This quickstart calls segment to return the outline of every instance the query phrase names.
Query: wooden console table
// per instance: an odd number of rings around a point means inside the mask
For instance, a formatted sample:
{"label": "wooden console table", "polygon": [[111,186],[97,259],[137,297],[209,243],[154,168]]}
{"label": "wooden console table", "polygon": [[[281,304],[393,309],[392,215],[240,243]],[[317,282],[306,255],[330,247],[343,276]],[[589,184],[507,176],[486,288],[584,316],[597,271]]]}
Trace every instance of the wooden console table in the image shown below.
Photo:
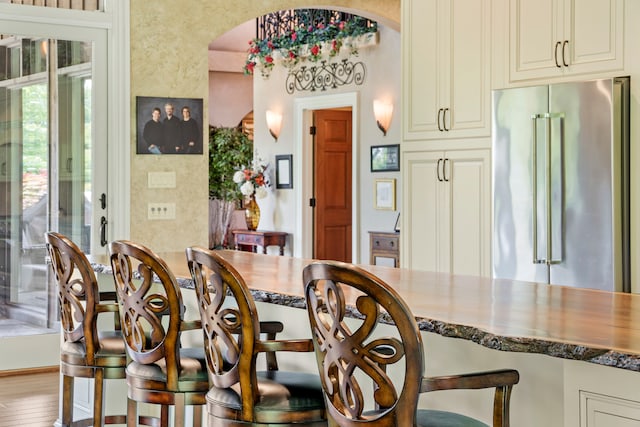
{"label": "wooden console table", "polygon": [[399,233],[397,232],[383,232],[369,231],[370,237],[370,265],[376,265],[376,257],[390,258],[394,260],[394,267],[399,268],[400,264]]}
{"label": "wooden console table", "polygon": [[253,252],[257,252],[257,246],[261,246],[263,249],[263,253],[266,254],[268,246],[278,246],[280,256],[284,255],[284,248],[286,244],[286,236],[289,234],[285,232],[267,231],[254,231],[238,229],[232,230],[234,238],[235,250],[247,250]]}

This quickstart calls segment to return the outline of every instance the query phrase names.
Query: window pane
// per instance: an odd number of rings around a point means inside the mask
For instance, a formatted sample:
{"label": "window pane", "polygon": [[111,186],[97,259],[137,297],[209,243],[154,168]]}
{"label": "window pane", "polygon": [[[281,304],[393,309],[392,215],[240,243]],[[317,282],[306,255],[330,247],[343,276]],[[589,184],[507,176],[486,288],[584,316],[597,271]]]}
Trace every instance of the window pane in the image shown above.
{"label": "window pane", "polygon": [[4,1],[16,4],[35,6],[42,6],[68,9],[72,9],[90,11],[104,11],[104,0],[9,0],[4,0]]}

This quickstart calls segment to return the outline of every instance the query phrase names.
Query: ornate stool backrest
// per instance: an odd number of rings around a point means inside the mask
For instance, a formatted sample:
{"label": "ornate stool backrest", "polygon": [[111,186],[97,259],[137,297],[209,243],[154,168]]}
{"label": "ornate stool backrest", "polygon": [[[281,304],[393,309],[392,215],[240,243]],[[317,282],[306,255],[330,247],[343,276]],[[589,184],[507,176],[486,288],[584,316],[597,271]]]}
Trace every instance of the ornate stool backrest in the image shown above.
{"label": "ornate stool backrest", "polygon": [[[342,427],[369,425],[378,426],[415,426],[415,415],[423,370],[423,349],[418,327],[407,305],[394,290],[377,277],[353,265],[337,262],[326,261],[309,264],[303,271],[305,294],[318,366],[324,391],[329,418]],[[379,322],[395,325],[398,336],[376,336],[374,330]],[[386,372],[386,367],[395,364],[404,372],[399,383],[394,384]],[[373,381],[373,391],[369,398],[360,383],[363,378]]]}
{"label": "ornate stool backrest", "polygon": [[[167,375],[167,389],[178,390],[178,379],[181,367],[179,354],[180,342],[180,331],[184,310],[181,293],[176,278],[162,259],[152,251],[144,246],[133,242],[121,241],[110,242],[111,263],[119,301],[123,335],[126,343],[127,353],[133,361],[144,364],[154,363],[164,358]],[[168,315],[168,322],[164,321]]]}
{"label": "ornate stool backrest", "polygon": [[[189,267],[195,286],[202,323],[209,376],[212,385],[219,388],[227,388],[239,383],[243,405],[249,412],[258,395],[256,375],[256,359],[255,344],[260,338],[260,326],[257,310],[252,296],[244,280],[234,267],[219,255],[206,249],[193,247],[185,249]],[[234,304],[225,304],[227,295],[236,300]]]}
{"label": "ornate stool backrest", "polygon": [[46,232],[45,238],[53,272],[57,283],[59,307],[64,342],[84,342],[87,360],[87,364],[94,365],[94,356],[99,348],[96,320],[98,313],[95,307],[101,302],[96,277],[87,258],[79,247],[64,235],[54,232]]}

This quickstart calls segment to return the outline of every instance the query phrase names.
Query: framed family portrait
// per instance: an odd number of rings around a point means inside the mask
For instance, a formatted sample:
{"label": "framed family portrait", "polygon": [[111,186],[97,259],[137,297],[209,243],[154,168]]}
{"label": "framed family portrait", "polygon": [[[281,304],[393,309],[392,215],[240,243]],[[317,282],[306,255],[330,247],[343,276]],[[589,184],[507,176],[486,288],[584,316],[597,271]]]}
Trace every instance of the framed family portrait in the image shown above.
{"label": "framed family portrait", "polygon": [[395,144],[393,145],[380,145],[371,147],[371,172],[392,171],[400,171],[400,159],[399,144]]}
{"label": "framed family portrait", "polygon": [[395,179],[376,179],[374,182],[374,205],[376,209],[383,210],[396,210],[395,197]]}
{"label": "framed family portrait", "polygon": [[203,154],[204,119],[203,114],[203,99],[193,98],[143,97],[139,95],[136,99],[136,154]]}

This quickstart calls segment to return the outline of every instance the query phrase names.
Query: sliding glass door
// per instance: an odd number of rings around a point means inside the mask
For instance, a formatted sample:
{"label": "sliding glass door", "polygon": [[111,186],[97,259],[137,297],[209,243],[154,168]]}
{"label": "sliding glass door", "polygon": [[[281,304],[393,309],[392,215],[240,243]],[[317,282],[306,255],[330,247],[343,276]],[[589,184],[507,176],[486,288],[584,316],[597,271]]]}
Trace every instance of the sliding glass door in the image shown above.
{"label": "sliding glass door", "polygon": [[95,229],[106,224],[106,165],[96,166],[96,158],[106,163],[106,143],[97,144],[94,129],[96,102],[94,94],[96,42],[92,40],[67,40],[16,34],[3,34],[0,43],[0,319],[11,319],[19,326],[16,331],[57,332],[57,297],[46,259],[44,233],[48,230],[56,230],[70,237],[87,253],[101,246],[95,240],[105,231]]}

